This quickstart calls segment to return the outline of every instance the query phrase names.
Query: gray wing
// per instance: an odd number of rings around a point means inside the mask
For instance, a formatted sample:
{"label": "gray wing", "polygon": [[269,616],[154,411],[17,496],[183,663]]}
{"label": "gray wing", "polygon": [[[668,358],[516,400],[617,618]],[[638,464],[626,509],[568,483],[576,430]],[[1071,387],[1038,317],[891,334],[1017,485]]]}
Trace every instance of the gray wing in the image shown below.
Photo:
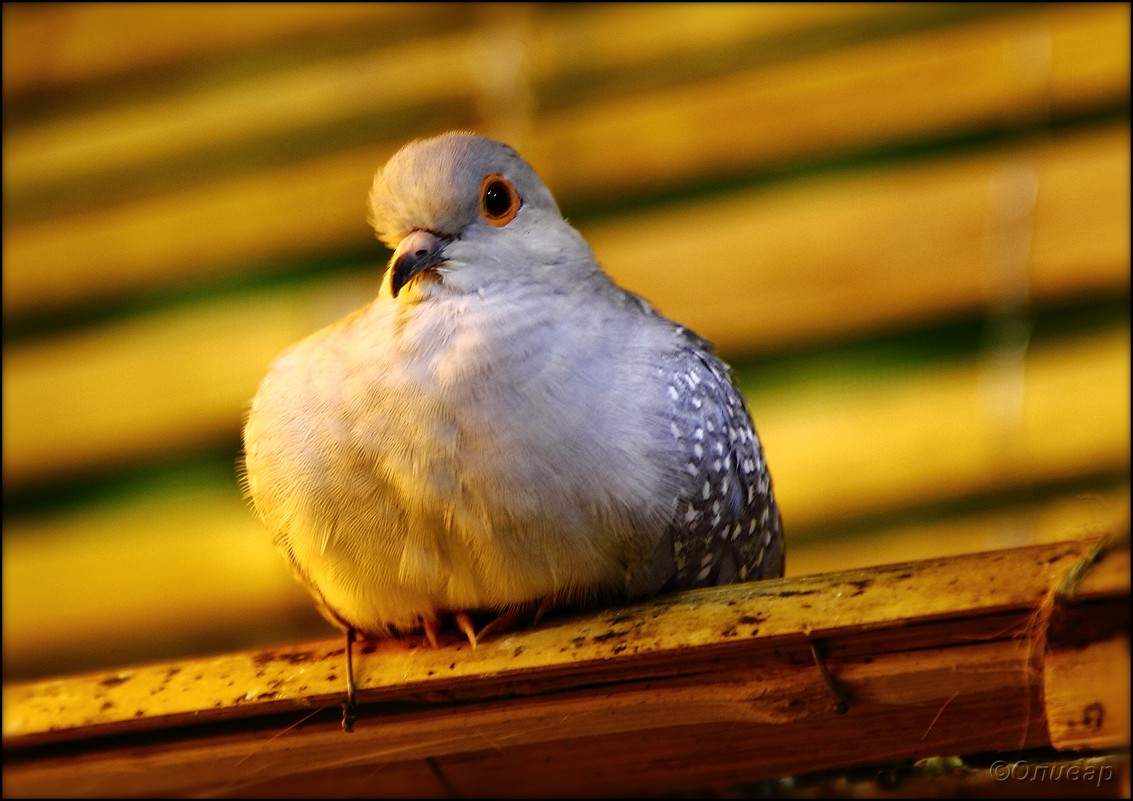
{"label": "gray wing", "polygon": [[679,346],[667,358],[670,444],[679,460],[679,487],[673,520],[657,551],[626,578],[630,596],[783,576],[784,546],[781,521],[763,451],[745,401],[732,382],[729,368],[712,351],[711,344],[686,330],[680,330]]}

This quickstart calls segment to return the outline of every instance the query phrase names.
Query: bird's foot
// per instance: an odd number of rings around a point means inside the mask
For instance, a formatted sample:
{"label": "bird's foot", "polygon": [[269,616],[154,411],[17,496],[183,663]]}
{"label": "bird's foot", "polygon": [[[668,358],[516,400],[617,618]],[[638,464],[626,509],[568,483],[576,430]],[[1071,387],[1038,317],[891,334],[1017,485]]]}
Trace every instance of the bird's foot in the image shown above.
{"label": "bird's foot", "polygon": [[[482,639],[490,633],[500,634],[510,631],[525,618],[532,609],[530,604],[521,607],[507,610],[501,613],[483,627],[478,636]],[[553,599],[545,598],[535,607],[531,625],[536,626],[545,614],[555,606]]]}
{"label": "bird's foot", "polygon": [[353,726],[358,717],[356,701],[356,685],[353,672],[352,647],[355,637],[355,632],[353,628],[348,628],[346,635],[346,645],[345,650],[347,673],[347,698],[343,705],[342,729],[349,734],[353,731]]}
{"label": "bird's foot", "polygon": [[424,619],[422,625],[425,636],[429,643],[434,648],[438,648],[438,643],[437,634],[439,630],[439,622],[434,618]]}
{"label": "bird's foot", "polygon": [[498,634],[506,632],[512,629],[522,616],[521,612],[517,610],[510,610],[503,612],[486,624],[480,632],[478,636],[482,638],[493,632]]}
{"label": "bird's foot", "polygon": [[453,614],[454,620],[457,626],[466,636],[473,649],[477,647],[477,634],[472,620],[469,614],[463,611],[458,611]]}
{"label": "bird's foot", "polygon": [[[510,631],[523,621],[534,610],[531,625],[537,625],[543,616],[555,606],[553,599],[543,599],[537,606],[533,603],[503,611],[490,620],[478,632],[471,612],[460,610],[451,613],[454,624],[464,635],[473,649],[489,635],[501,634]],[[422,630],[427,641],[434,648],[440,647],[438,635],[441,629],[441,622],[437,618],[422,619]]]}
{"label": "bird's foot", "polygon": [[[467,612],[453,612],[453,619],[460,631],[464,633],[473,648],[477,646],[477,634],[471,617]],[[439,647],[438,636],[441,626],[439,621],[435,618],[427,618],[422,621],[422,629],[427,640],[433,648]]]}

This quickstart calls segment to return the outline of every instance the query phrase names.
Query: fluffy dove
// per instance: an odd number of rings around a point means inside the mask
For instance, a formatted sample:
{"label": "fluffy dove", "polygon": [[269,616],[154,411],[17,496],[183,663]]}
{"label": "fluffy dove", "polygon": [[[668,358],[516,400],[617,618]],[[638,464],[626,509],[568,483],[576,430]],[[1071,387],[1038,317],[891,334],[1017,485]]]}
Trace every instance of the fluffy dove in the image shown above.
{"label": "fluffy dove", "polygon": [[273,362],[253,401],[244,432],[246,490],[280,552],[328,619],[348,632],[374,637],[422,629],[433,641],[441,621],[451,616],[474,644],[473,611],[506,616],[561,605],[616,603],[674,590],[782,576],[784,559],[783,530],[762,448],[743,398],[708,342],[612,282],[531,167],[510,147],[474,134],[451,133],[407,144],[376,174],[370,198],[374,229],[393,254],[374,301],[289,348]]}

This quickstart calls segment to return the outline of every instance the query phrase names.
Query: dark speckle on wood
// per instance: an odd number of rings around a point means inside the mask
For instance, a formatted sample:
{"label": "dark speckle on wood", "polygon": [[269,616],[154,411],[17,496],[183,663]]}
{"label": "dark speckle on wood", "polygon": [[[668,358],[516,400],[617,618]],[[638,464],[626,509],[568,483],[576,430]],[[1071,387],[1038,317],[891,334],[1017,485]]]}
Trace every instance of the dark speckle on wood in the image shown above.
{"label": "dark speckle on wood", "polygon": [[611,630],[602,634],[593,636],[593,641],[596,643],[605,642],[612,639],[625,636],[630,633],[629,630],[622,629],[624,630]]}
{"label": "dark speckle on wood", "polygon": [[[272,651],[267,651],[258,653],[253,656],[253,663],[258,667],[262,667],[273,662],[285,662],[292,665],[307,663],[315,660],[315,654],[310,651],[292,651],[280,653]],[[344,654],[344,650],[340,650],[334,653],[338,655]]]}
{"label": "dark speckle on wood", "polygon": [[128,675],[126,676],[114,676],[103,679],[100,684],[105,687],[114,687],[122,684],[129,680],[132,677]]}

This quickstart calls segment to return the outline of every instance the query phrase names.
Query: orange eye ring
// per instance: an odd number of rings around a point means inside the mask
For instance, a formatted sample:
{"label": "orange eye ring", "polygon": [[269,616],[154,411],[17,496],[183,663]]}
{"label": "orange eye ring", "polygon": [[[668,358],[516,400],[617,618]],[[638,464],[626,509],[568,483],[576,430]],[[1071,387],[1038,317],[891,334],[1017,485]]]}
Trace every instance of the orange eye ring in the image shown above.
{"label": "orange eye ring", "polygon": [[485,220],[490,224],[497,227],[503,227],[514,219],[521,205],[520,197],[514,186],[509,181],[499,174],[490,174],[484,178],[480,191],[480,211]]}

